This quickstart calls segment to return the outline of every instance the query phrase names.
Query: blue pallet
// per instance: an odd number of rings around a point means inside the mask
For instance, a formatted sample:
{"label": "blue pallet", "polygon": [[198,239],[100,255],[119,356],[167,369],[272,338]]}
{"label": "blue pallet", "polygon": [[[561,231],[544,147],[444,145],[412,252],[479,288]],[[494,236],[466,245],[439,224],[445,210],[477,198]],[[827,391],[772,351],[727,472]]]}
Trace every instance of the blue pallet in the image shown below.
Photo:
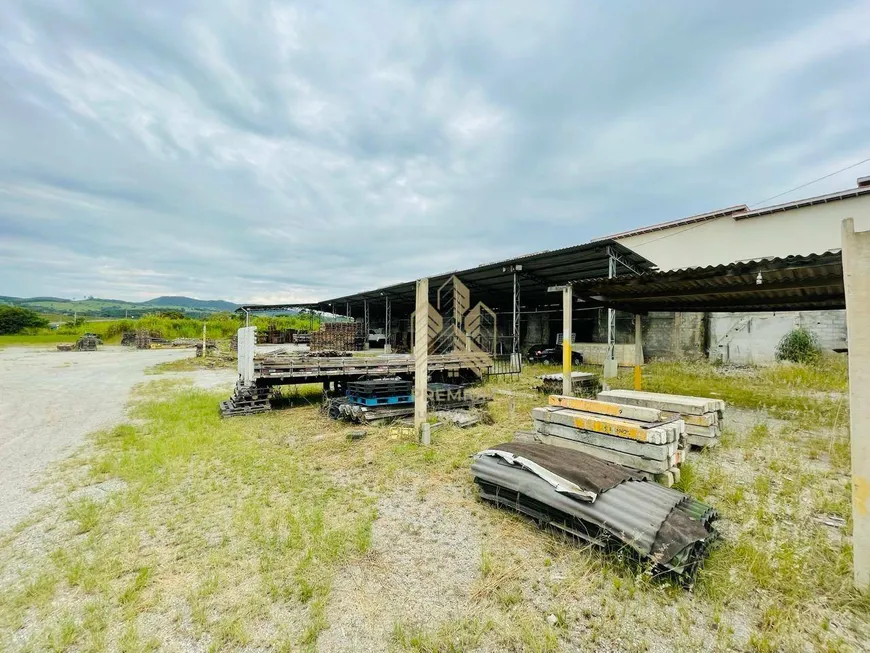
{"label": "blue pallet", "polygon": [[348,396],[348,401],[355,404],[367,406],[390,405],[394,404],[413,403],[414,400],[413,395],[398,395],[400,396],[378,397],[364,397]]}

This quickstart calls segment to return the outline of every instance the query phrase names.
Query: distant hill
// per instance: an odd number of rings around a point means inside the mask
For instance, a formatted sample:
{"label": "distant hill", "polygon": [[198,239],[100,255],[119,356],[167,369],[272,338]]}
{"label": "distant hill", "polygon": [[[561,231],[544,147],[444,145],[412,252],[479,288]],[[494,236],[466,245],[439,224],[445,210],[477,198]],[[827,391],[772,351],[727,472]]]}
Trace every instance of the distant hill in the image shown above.
{"label": "distant hill", "polygon": [[157,298],[143,302],[141,304],[164,307],[180,307],[200,310],[217,311],[235,311],[238,307],[238,305],[222,300],[203,300],[180,296],[162,296]]}
{"label": "distant hill", "polygon": [[232,312],[239,306],[223,300],[203,300],[181,296],[163,296],[143,302],[129,302],[121,300],[94,298],[74,300],[52,297],[37,297],[25,298],[6,296],[0,296],[0,303],[11,304],[26,307],[38,312],[65,315],[77,314],[84,317],[96,317],[115,318],[128,316],[134,317],[163,310],[179,310],[192,317],[199,317],[218,312]]}

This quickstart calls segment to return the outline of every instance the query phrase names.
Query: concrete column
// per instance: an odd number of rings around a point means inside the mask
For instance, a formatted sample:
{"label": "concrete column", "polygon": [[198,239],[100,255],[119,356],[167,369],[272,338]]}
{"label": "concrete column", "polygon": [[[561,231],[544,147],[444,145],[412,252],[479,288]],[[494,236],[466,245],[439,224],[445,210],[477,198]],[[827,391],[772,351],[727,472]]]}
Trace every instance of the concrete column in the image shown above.
{"label": "concrete column", "polygon": [[573,396],[573,386],[571,378],[572,366],[572,349],[571,342],[573,315],[573,287],[567,284],[563,289],[563,389],[562,394],[566,396]]}
{"label": "concrete column", "polygon": [[643,363],[642,335],[641,316],[639,314],[635,316],[635,356],[634,379],[634,389],[638,391],[642,390],[642,377],[641,366]]}
{"label": "concrete column", "polygon": [[842,222],[842,248],[848,341],[852,483],[853,543],[854,580],[856,587],[862,590],[870,590],[870,231],[855,233],[853,219],[849,218]]}
{"label": "concrete column", "polygon": [[429,431],[423,429],[423,425],[427,423],[428,415],[427,405],[428,363],[429,333],[429,282],[427,277],[416,282],[415,342],[414,347],[415,371],[414,425],[424,444],[429,444],[428,439]]}

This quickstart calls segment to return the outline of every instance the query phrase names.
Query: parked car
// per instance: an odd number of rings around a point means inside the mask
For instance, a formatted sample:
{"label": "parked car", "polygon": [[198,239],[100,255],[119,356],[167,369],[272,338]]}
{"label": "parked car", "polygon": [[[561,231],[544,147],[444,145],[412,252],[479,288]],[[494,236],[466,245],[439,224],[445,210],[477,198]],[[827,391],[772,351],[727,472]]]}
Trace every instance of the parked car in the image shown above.
{"label": "parked car", "polygon": [[370,347],[383,348],[386,343],[386,337],[383,329],[379,328],[377,329],[370,329],[368,336],[368,342]]}
{"label": "parked car", "polygon": [[[560,365],[562,362],[562,346],[557,346],[540,344],[534,345],[528,349],[527,356],[528,363],[538,363]],[[583,357],[582,353],[576,352],[572,352],[572,365],[579,365],[583,363]]]}

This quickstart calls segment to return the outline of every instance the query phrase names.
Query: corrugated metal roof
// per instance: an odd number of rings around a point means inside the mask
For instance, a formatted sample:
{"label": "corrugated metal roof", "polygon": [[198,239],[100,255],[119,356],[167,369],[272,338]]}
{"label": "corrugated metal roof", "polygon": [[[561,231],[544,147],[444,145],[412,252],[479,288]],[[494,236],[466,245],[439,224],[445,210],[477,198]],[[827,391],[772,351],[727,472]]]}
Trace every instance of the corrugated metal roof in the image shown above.
{"label": "corrugated metal roof", "polygon": [[709,220],[734,215],[748,210],[747,205],[741,204],[730,207],[675,220],[664,222],[619,233],[595,239],[592,242],[600,240],[616,240],[640,235]]}
{"label": "corrugated metal roof", "polygon": [[828,194],[794,201],[786,203],[753,210],[734,216],[735,220],[740,220],[757,217],[774,213],[797,209],[809,206],[854,198],[870,194],[870,187],[865,187],[867,186],[849,189]]}
{"label": "corrugated metal roof", "polygon": [[845,307],[841,251],[833,250],[823,254],[743,261],[724,265],[690,268],[664,272],[647,272],[638,276],[621,276],[582,281],[574,285],[575,294],[592,304],[607,306],[635,313],[654,311],[765,311],[839,309]]}
{"label": "corrugated metal roof", "polygon": [[[469,287],[473,304],[482,301],[495,311],[508,311],[512,309],[513,266],[522,265],[524,269],[520,273],[522,303],[524,310],[559,304],[561,297],[547,291],[548,287],[607,275],[609,259],[607,253],[608,247],[636,269],[647,270],[653,267],[649,260],[630,249],[610,240],[533,253],[429,277],[430,295],[434,296],[438,287],[455,274]],[[363,314],[362,300],[381,303],[389,296],[395,315],[414,310],[416,281],[412,280],[398,284],[305,304],[246,305],[240,308],[250,310],[278,310],[286,308],[307,308],[328,311],[334,306],[334,311],[343,314],[345,304],[350,302],[352,315],[357,318]]]}

